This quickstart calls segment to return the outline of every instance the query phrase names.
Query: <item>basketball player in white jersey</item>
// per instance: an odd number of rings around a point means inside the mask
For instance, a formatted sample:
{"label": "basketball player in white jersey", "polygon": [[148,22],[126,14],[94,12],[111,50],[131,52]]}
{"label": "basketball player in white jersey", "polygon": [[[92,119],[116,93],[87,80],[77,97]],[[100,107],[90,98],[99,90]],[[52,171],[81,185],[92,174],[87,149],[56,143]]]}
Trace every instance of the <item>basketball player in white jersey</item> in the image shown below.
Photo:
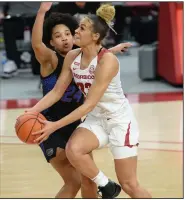
{"label": "basketball player in white jersey", "polygon": [[76,44],[82,48],[78,49],[69,52],[66,56],[61,74],[53,90],[49,93],[31,109],[39,112],[49,107],[59,100],[70,83],[73,76],[75,81],[86,97],[84,104],[59,121],[53,122],[39,120],[45,125],[43,129],[33,134],[43,134],[35,140],[39,143],[47,139],[54,131],[75,121],[86,115],[85,121],[75,130],[68,143],[66,149],[67,156],[72,165],[85,176],[88,177],[97,184],[103,198],[113,198],[119,195],[120,191],[120,186],[108,179],[106,175],[98,169],[94,162],[88,154],[95,149],[100,148],[108,144],[113,155],[115,164],[115,170],[120,184],[123,190],[132,198],[151,198],[150,194],[140,186],[137,180],[137,156],[138,136],[139,136],[137,124],[128,101],[124,95],[121,87],[120,74],[120,67],[119,62],[113,54],[102,48],[101,41],[105,37],[110,26],[110,21],[114,18],[115,10],[113,6],[107,4],[101,6],[97,11],[97,15],[89,15],[82,20],[78,29],[76,30],[75,39]]}

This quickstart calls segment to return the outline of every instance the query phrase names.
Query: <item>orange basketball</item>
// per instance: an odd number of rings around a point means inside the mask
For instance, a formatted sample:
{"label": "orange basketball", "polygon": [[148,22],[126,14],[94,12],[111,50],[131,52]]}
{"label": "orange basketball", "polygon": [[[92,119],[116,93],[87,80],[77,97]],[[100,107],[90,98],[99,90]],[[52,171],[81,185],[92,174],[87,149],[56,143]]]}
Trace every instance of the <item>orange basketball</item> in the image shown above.
{"label": "orange basketball", "polygon": [[16,133],[18,138],[23,142],[29,144],[34,144],[34,140],[41,135],[32,135],[32,133],[41,130],[43,128],[43,124],[37,119],[40,118],[44,120],[46,120],[46,119],[41,113],[33,112],[26,112],[17,118],[15,126]]}

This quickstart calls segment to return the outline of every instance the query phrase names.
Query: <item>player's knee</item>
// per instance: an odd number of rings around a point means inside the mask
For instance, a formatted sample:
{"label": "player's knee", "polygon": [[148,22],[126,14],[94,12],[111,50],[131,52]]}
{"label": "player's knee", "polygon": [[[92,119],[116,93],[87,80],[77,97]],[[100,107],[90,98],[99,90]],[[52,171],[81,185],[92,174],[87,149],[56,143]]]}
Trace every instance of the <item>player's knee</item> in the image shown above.
{"label": "player's knee", "polygon": [[127,193],[129,195],[133,194],[137,189],[139,185],[137,181],[138,180],[127,180],[129,181],[124,181],[120,182],[120,184],[125,193]]}
{"label": "player's knee", "polygon": [[66,152],[66,154],[68,158],[72,158],[77,156],[81,154],[81,149],[80,145],[79,145],[76,143],[68,142],[65,150]]}

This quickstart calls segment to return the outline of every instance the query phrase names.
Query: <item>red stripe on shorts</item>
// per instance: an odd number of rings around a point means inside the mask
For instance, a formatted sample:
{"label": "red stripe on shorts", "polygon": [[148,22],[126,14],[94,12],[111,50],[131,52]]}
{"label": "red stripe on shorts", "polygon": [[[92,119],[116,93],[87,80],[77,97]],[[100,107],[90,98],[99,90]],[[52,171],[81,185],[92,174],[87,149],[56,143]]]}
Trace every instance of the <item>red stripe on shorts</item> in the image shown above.
{"label": "red stripe on shorts", "polygon": [[127,132],[125,136],[125,141],[124,146],[132,146],[130,144],[129,137],[130,133],[130,129],[131,121],[128,125]]}
{"label": "red stripe on shorts", "polygon": [[138,143],[135,145],[130,145],[130,138],[129,140],[130,132],[131,121],[128,125],[127,133],[126,133],[125,137],[125,141],[124,146],[126,146],[130,148],[132,148],[133,146],[137,146],[140,144]]}

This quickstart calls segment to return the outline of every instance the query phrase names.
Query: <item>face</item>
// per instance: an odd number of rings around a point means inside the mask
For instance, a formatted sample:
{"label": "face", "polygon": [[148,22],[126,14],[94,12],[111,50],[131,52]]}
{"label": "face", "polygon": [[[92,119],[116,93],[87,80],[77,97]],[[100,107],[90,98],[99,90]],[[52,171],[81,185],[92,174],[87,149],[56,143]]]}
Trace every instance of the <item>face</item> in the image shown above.
{"label": "face", "polygon": [[95,43],[96,43],[99,37],[99,34],[95,33],[92,32],[92,25],[93,25],[92,21],[88,18],[84,18],[80,23],[79,27],[80,28],[76,29],[74,39],[76,45],[80,47],[84,47],[90,44]]}
{"label": "face", "polygon": [[53,28],[52,33],[52,38],[50,42],[51,45],[62,54],[67,54],[71,49],[72,51],[73,43],[73,37],[71,33],[69,28],[66,26],[62,24],[58,25],[57,25]]}

